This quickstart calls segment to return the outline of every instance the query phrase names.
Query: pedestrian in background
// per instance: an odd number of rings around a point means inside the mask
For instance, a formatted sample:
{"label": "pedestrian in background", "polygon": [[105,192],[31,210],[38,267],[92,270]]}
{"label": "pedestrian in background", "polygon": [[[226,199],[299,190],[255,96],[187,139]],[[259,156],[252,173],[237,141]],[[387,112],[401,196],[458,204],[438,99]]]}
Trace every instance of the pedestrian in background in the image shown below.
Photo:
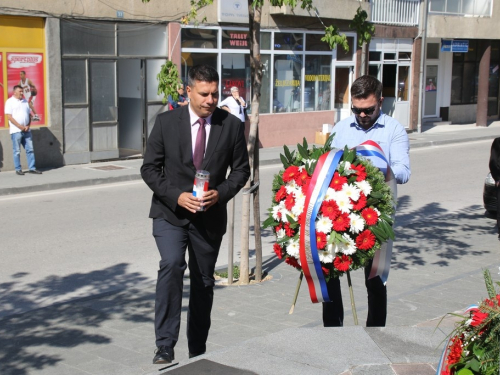
{"label": "pedestrian in background", "polygon": [[[204,354],[211,322],[210,318],[214,291],[214,270],[227,220],[226,205],[245,184],[250,174],[244,127],[235,117],[217,107],[219,76],[215,69],[207,65],[199,65],[190,69],[187,90],[190,104],[177,110],[165,112],[157,116],[155,124],[149,137],[141,171],[142,178],[154,193],[149,217],[153,219],[153,233],[161,258],[156,289],[155,312],[156,355],[153,360],[154,364],[171,363],[174,359],[174,348],[178,340],[183,294],[183,275],[187,266],[185,258],[187,248],[189,255],[190,286],[187,326],[189,358]],[[210,173],[208,190],[201,198],[193,195],[193,182],[198,169]]]}
{"label": "pedestrian in background", "polygon": [[185,96],[185,91],[183,83],[179,83],[177,87],[178,96],[178,100],[176,102],[170,94],[167,99],[169,104],[169,110],[172,110],[188,104],[188,102]]}
{"label": "pedestrian in background", "polygon": [[234,86],[230,88],[231,92],[231,95],[225,99],[220,103],[220,107],[227,106],[230,110],[231,114],[232,114],[239,118],[242,123],[245,123],[245,113],[246,103],[243,98],[239,95],[239,91],[238,87]]}
{"label": "pedestrian in background", "polygon": [[24,147],[26,154],[28,165],[28,173],[37,174],[43,174],[35,168],[35,158],[32,140],[32,134],[30,129],[31,119],[31,112],[29,103],[23,96],[23,89],[19,84],[13,87],[13,95],[6,102],[4,111],[9,123],[10,133],[13,146],[13,157],[15,169],[17,175],[22,175],[26,174],[22,170],[20,156],[21,145]]}
{"label": "pedestrian in background", "polygon": [[497,198],[497,222],[498,238],[500,241],[500,138],[495,138],[492,144],[489,163],[489,167],[491,175],[495,182]]}
{"label": "pedestrian in background", "polygon": [[[398,184],[407,183],[410,177],[409,140],[405,128],[395,119],[382,112],[382,83],[374,77],[366,75],[360,77],[354,81],[351,87],[352,108],[353,115],[337,123],[334,128],[335,136],[332,142],[332,147],[343,149],[344,147],[353,148],[366,141],[371,140],[379,144],[383,151]],[[387,309],[387,292],[385,282],[377,275],[372,273],[372,259],[365,267],[365,284],[368,295],[368,312],[366,326],[384,327],[386,323]],[[327,284],[328,293],[332,302],[323,302],[323,322],[325,327],[336,326],[342,326],[344,315],[340,284],[339,278],[331,277]]]}

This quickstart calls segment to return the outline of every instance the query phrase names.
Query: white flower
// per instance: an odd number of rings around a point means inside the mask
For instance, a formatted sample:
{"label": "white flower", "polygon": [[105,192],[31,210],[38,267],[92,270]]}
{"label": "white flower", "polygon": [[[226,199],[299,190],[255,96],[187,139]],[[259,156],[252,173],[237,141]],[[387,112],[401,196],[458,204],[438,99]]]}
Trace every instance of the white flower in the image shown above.
{"label": "white flower", "polygon": [[276,205],[272,207],[272,215],[273,219],[277,221],[280,220],[278,214],[281,210],[281,209],[280,205]]}
{"label": "white flower", "polygon": [[342,191],[343,192],[350,198],[354,201],[356,201],[359,199],[361,190],[359,188],[352,184],[344,184]]}
{"label": "white flower", "polygon": [[303,212],[304,208],[305,199],[303,200],[296,200],[296,202],[291,212],[293,217],[297,217]]}
{"label": "white flower", "polygon": [[279,229],[276,233],[277,238],[278,240],[283,239],[286,235],[286,233],[284,229]]}
{"label": "white flower", "polygon": [[351,168],[351,163],[347,161],[345,161],[344,160],[343,165],[344,170],[350,170]]}
{"label": "white flower", "polygon": [[334,200],[336,195],[336,191],[334,189],[330,188],[328,188],[323,201]]}
{"label": "white flower", "polygon": [[286,251],[289,255],[299,259],[299,254],[300,254],[299,250],[300,248],[299,241],[295,240],[291,240],[287,243],[286,247]]}
{"label": "white flower", "polygon": [[364,229],[365,225],[365,221],[361,216],[354,213],[349,214],[350,224],[350,232],[356,234],[360,232]]}
{"label": "white flower", "polygon": [[367,196],[371,193],[372,189],[371,185],[365,180],[359,182],[355,182],[355,185],[362,191],[365,196]]}
{"label": "white flower", "polygon": [[293,217],[291,218],[295,219],[295,217],[292,212],[288,211],[285,206],[285,201],[281,201],[278,206],[281,208],[279,210],[281,214],[281,221],[285,223],[289,222],[288,221],[287,215]]}
{"label": "white flower", "polygon": [[334,258],[334,254],[332,245],[330,245],[324,250],[318,250],[318,255],[321,262],[326,263],[332,263]]}
{"label": "white flower", "polygon": [[320,215],[322,216],[318,216],[318,219],[315,224],[316,226],[316,230],[323,233],[327,234],[331,232],[333,223],[332,222],[330,218]]}
{"label": "white flower", "polygon": [[336,192],[335,196],[335,200],[340,211],[344,213],[348,213],[352,210],[353,206],[349,197],[342,191],[338,192]]}
{"label": "white flower", "polygon": [[293,193],[296,188],[297,188],[297,184],[296,184],[295,180],[290,180],[292,181],[287,182],[285,186],[285,188],[287,192],[287,194],[289,194]]}
{"label": "white flower", "polygon": [[354,254],[356,252],[356,248],[354,240],[351,237],[344,233],[342,236],[345,241],[338,245],[340,246],[342,254],[350,255]]}

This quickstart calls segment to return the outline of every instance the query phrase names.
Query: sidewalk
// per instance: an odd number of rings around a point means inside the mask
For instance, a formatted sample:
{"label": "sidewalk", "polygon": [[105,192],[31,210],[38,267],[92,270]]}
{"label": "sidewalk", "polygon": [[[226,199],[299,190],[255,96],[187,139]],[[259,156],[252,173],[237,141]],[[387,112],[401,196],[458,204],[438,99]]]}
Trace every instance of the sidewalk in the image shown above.
{"label": "sidewalk", "polygon": [[[0,172],[0,195],[8,195],[83,186],[87,186],[136,180],[140,179],[140,168],[143,159],[121,160],[81,165],[70,165],[53,169],[41,169],[44,173],[40,175],[31,175],[17,176],[14,171]],[[461,125],[452,125],[424,126],[422,133],[409,133],[411,149],[457,143],[493,139],[500,136],[500,120],[492,123],[487,127],[477,127],[473,124]],[[261,165],[281,164],[280,155],[283,151],[282,147],[261,148],[259,156]],[[289,149],[295,149],[295,145],[291,145]]]}
{"label": "sidewalk", "polygon": [[[112,285],[124,285],[122,290],[59,304],[0,319],[0,374],[11,375],[65,375],[92,374],[96,375],[211,374],[308,375],[323,374],[346,375],[434,375],[440,357],[444,338],[453,330],[453,319],[446,319],[436,328],[442,316],[449,312],[458,312],[485,296],[482,270],[486,265],[495,276],[499,268],[497,236],[484,235],[492,225],[478,208],[443,217],[433,216],[424,223],[412,222],[410,230],[424,232],[430,228],[446,228],[448,238],[461,240],[445,253],[426,250],[420,241],[395,243],[403,260],[420,253],[424,264],[408,260],[391,270],[388,300],[388,323],[386,328],[365,328],[366,294],[362,272],[353,272],[352,277],[359,326],[354,326],[346,280],[341,280],[345,313],[344,328],[322,328],[321,304],[311,304],[306,284],[302,284],[294,314],[289,312],[299,272],[274,257],[265,259],[263,267],[268,276],[262,283],[245,286],[216,286],[211,329],[205,355],[189,359],[185,332],[190,278],[185,278],[181,332],[175,351],[175,364],[169,367],[150,364],[153,357],[154,284],[139,287],[132,275],[125,272],[106,275],[105,279]],[[7,195],[140,179],[139,170],[143,160],[127,160],[65,167],[43,171],[42,175],[17,176],[14,172],[0,172],[0,195]],[[473,125],[441,125],[408,135],[413,148],[492,139],[500,135],[500,121],[485,128],[477,128]],[[281,147],[260,149],[261,164],[278,164]],[[31,296],[43,296],[49,292],[46,285],[32,285]],[[427,233],[439,244],[442,234]],[[461,230],[466,225],[469,231],[466,237]],[[474,256],[463,257],[473,249]],[[0,302],[8,299],[0,293]],[[402,226],[398,231],[409,230]]]}

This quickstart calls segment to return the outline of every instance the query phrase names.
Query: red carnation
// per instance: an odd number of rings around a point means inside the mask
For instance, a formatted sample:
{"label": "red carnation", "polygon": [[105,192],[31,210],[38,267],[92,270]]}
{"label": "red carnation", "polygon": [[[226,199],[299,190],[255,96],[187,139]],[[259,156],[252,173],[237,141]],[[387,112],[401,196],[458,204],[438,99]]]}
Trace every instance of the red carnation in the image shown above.
{"label": "red carnation", "polygon": [[455,337],[452,339],[452,343],[448,357],[448,365],[451,365],[456,363],[460,360],[462,352],[462,341],[460,337]]}
{"label": "red carnation", "polygon": [[297,259],[291,256],[290,256],[285,259],[285,263],[289,264],[290,265],[299,270],[301,270],[301,267],[298,262]]}
{"label": "red carnation", "polygon": [[282,259],[283,255],[283,250],[281,246],[279,244],[275,243],[273,246],[273,249],[279,259]]}
{"label": "red carnation", "polygon": [[351,203],[353,204],[353,210],[358,211],[359,211],[366,207],[367,199],[364,193],[360,192],[360,196],[358,200],[356,201],[352,201],[351,199]]}
{"label": "red carnation", "polygon": [[324,249],[327,243],[326,233],[318,232],[316,230],[316,238],[317,248],[320,250]]}
{"label": "red carnation", "polygon": [[374,246],[376,238],[370,230],[367,229],[360,233],[356,239],[356,247],[362,250],[368,250],[372,248]]}
{"label": "red carnation", "polygon": [[333,221],[333,229],[338,232],[344,231],[348,229],[350,224],[350,219],[347,213],[340,213]]}
{"label": "red carnation", "polygon": [[329,186],[329,187],[334,189],[334,190],[338,191],[342,190],[342,186],[346,183],[347,183],[347,178],[343,176],[340,176],[338,172],[336,171]]}
{"label": "red carnation", "polygon": [[359,164],[355,166],[352,166],[352,169],[356,170],[357,172],[356,171],[357,176],[356,181],[360,182],[361,181],[365,180],[367,175],[366,172],[365,167],[361,164]]}
{"label": "red carnation", "polygon": [[291,182],[289,181],[295,180],[299,173],[300,172],[298,167],[296,166],[290,166],[284,171],[283,176],[283,181],[286,182]]}
{"label": "red carnation", "polygon": [[325,276],[329,275],[330,271],[330,269],[324,266],[322,266],[322,270]]}
{"label": "red carnation", "polygon": [[327,201],[323,201],[320,208],[320,212],[325,216],[331,219],[332,221],[336,219],[340,213],[338,206],[334,200],[329,200]]}
{"label": "red carnation", "polygon": [[295,231],[291,228],[289,223],[286,223],[284,227],[285,231],[287,237],[293,237],[295,233]]}
{"label": "red carnation", "polygon": [[476,327],[482,325],[489,315],[488,313],[482,312],[478,310],[477,310],[473,313],[472,317],[472,321],[470,324],[471,326]]}
{"label": "red carnation", "polygon": [[377,212],[373,209],[369,208],[365,208],[361,213],[362,216],[365,220],[368,226],[369,225],[374,225],[376,224],[378,220],[378,216]]}
{"label": "red carnation", "polygon": [[294,194],[289,194],[285,200],[285,206],[287,210],[291,211],[295,204],[295,199],[293,195]]}
{"label": "red carnation", "polygon": [[338,270],[342,272],[348,271],[349,269],[349,267],[352,262],[350,257],[344,254],[341,255],[343,256],[339,256],[335,258],[334,263],[334,267]]}
{"label": "red carnation", "polygon": [[299,173],[296,177],[295,182],[296,180],[297,185],[302,186],[303,186],[307,183],[310,178],[310,177],[305,169],[299,172]]}
{"label": "red carnation", "polygon": [[302,193],[307,194],[307,190],[309,189],[309,185],[311,181],[311,177],[307,177],[307,179],[308,180],[304,181],[304,185],[301,186],[302,192]]}
{"label": "red carnation", "polygon": [[282,185],[278,191],[275,196],[275,200],[276,202],[280,202],[282,199],[286,198],[287,192],[285,187],[283,186]]}

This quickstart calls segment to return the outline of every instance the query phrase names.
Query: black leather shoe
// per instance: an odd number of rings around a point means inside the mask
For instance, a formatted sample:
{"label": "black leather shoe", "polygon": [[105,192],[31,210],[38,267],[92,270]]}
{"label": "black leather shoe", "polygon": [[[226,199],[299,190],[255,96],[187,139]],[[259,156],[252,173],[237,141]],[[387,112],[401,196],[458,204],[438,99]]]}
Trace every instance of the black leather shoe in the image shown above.
{"label": "black leather shoe", "polygon": [[16,174],[19,175],[25,175],[25,173],[21,170],[16,170]]}
{"label": "black leather shoe", "polygon": [[166,346],[161,346],[156,349],[155,354],[153,361],[153,364],[171,364],[174,359],[174,349]]}
{"label": "black leather shoe", "polygon": [[35,174],[41,174],[43,173],[35,169],[33,170],[29,170],[28,173]]}
{"label": "black leather shoe", "polygon": [[195,353],[193,353],[189,352],[189,357],[190,359],[201,355],[205,354],[205,352]]}

